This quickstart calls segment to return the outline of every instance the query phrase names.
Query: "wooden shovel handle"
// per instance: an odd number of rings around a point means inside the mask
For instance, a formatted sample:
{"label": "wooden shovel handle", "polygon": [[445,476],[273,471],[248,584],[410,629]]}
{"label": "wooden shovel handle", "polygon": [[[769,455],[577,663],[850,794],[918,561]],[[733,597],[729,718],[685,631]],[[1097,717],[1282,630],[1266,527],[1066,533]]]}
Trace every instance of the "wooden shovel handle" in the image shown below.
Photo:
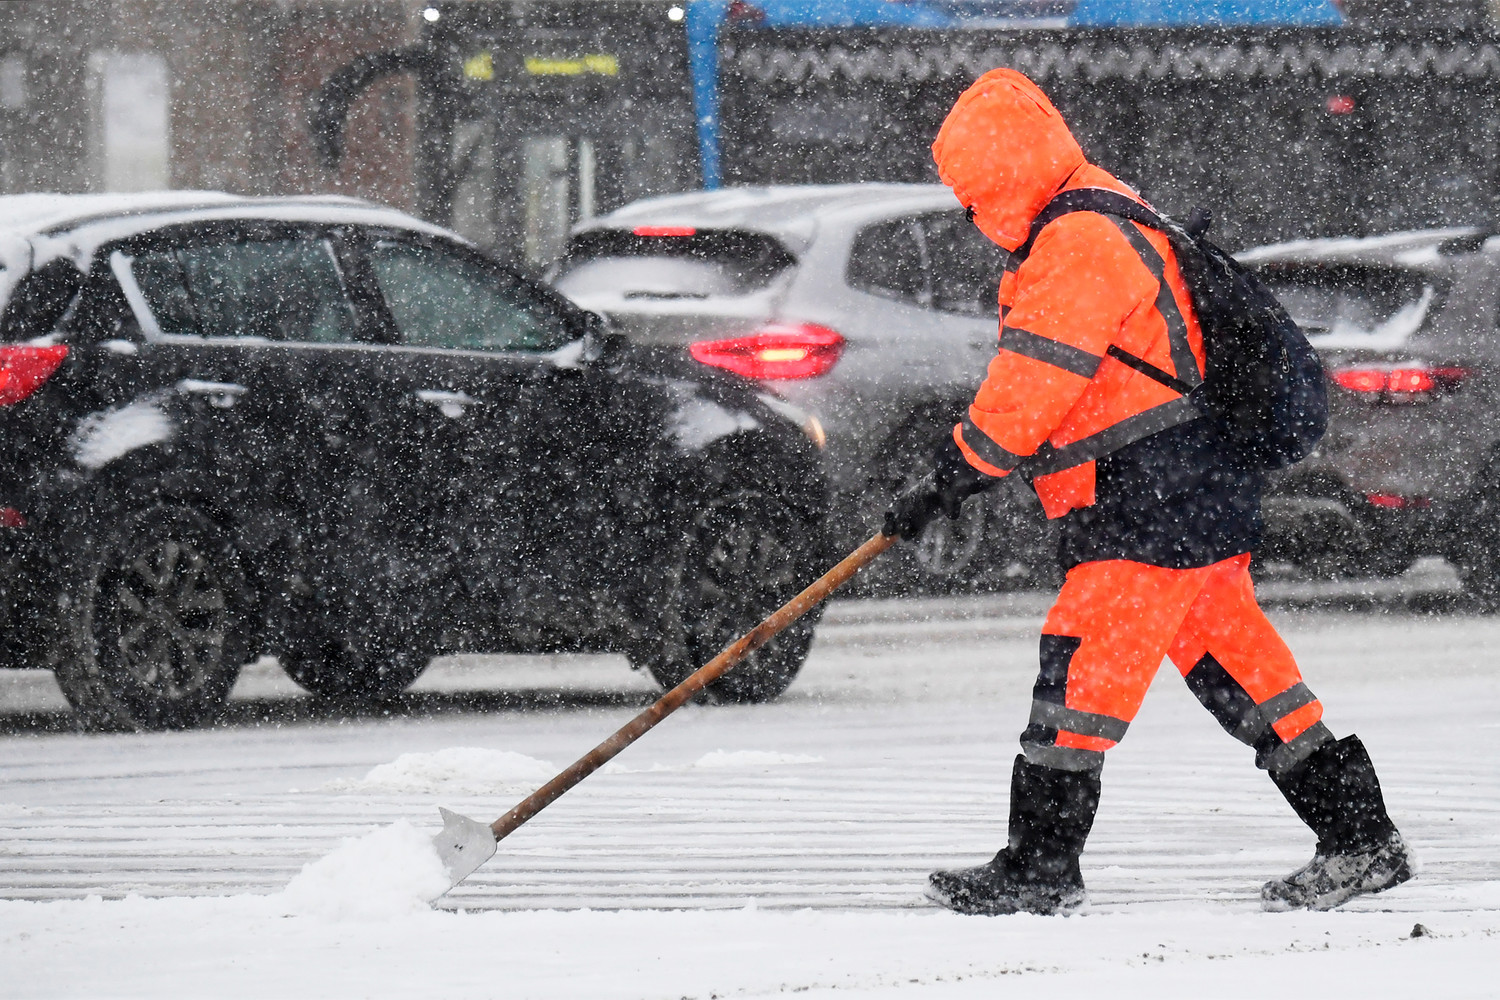
{"label": "wooden shovel handle", "polygon": [[745,635],[741,637],[597,746],[490,825],[497,841],[503,839],[552,802],[599,768],[751,653],[763,645],[818,604],[867,564],[897,541],[898,537],[878,533]]}

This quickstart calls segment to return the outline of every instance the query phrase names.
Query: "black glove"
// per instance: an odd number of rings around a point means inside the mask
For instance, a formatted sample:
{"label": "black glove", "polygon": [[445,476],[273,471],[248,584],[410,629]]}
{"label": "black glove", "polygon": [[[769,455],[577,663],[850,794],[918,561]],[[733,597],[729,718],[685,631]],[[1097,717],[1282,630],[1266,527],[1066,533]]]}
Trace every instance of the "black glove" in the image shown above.
{"label": "black glove", "polygon": [[939,446],[934,455],[934,472],[897,495],[885,515],[883,533],[888,536],[898,536],[911,541],[918,539],[940,510],[952,519],[958,518],[964,499],[994,485],[1000,479],[983,473],[970,465],[950,435]]}
{"label": "black glove", "polygon": [[929,475],[899,493],[885,513],[882,531],[888,537],[898,536],[911,541],[918,539],[927,526],[942,508],[942,501],[935,487],[933,477]]}
{"label": "black glove", "polygon": [[959,516],[963,501],[974,494],[985,491],[1000,481],[999,477],[991,476],[976,469],[965,458],[957,443],[950,434],[938,447],[934,455],[934,485],[944,512],[953,520]]}

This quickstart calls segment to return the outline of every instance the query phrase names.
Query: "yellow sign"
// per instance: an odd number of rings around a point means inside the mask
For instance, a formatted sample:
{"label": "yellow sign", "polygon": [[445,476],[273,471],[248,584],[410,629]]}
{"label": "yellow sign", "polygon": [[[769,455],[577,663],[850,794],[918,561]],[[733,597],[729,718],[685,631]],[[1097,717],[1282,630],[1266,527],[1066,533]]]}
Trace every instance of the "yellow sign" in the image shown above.
{"label": "yellow sign", "polygon": [[527,57],[524,62],[527,73],[536,76],[568,76],[589,75],[618,76],[619,66],[617,57],[606,54],[589,54],[575,58]]}
{"label": "yellow sign", "polygon": [[463,61],[463,70],[464,76],[470,79],[485,81],[492,81],[495,73],[492,54],[488,51],[483,51]]}

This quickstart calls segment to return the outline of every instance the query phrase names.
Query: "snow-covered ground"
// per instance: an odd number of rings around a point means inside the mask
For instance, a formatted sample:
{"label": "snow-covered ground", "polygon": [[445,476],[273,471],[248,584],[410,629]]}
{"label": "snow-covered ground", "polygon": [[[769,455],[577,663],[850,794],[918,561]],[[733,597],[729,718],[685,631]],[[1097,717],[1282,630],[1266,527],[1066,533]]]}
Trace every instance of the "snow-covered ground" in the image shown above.
{"label": "snow-covered ground", "polygon": [[234,723],[209,732],[87,737],[64,732],[60,699],[48,676],[0,671],[0,996],[476,996],[585,998],[872,997],[990,998],[1007,989],[1065,997],[1495,996],[1500,922],[1500,618],[1420,613],[1387,593],[1352,610],[1286,605],[1276,612],[1336,733],[1359,732],[1380,767],[1393,813],[1420,853],[1423,869],[1413,883],[1330,914],[1261,914],[1258,885],[1306,861],[1312,842],[1269,783],[1165,668],[1129,736],[1106,765],[1104,801],[1084,862],[1092,902],[1073,918],[962,918],[925,905],[919,889],[932,866],[982,860],[1003,841],[1009,767],[1028,708],[1043,594],[906,602],[849,602],[833,607],[803,677],[775,706],[685,709],[502,844],[496,857],[432,911],[400,889],[428,876],[390,870],[412,832],[397,824],[353,866],[345,854],[288,882],[343,841],[396,823],[434,832],[440,803],[486,821],[621,724],[653,697],[650,685],[612,657],[466,658],[439,662],[399,712],[367,718],[321,716],[267,663],[249,670],[237,690]]}

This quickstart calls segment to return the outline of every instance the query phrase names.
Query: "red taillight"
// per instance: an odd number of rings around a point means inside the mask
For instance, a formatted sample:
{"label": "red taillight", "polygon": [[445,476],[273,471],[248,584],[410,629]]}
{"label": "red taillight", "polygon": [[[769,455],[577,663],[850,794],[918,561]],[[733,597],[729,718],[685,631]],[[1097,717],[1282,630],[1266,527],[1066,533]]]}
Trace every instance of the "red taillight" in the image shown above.
{"label": "red taillight", "polygon": [[1467,369],[1456,367],[1418,367],[1384,368],[1364,367],[1329,371],[1329,377],[1335,384],[1352,391],[1367,394],[1380,394],[1400,399],[1459,387],[1472,373]]}
{"label": "red taillight", "polygon": [[1431,500],[1427,497],[1410,497],[1401,495],[1381,493],[1370,493],[1366,495],[1367,501],[1374,506],[1389,509],[1425,509],[1431,507]]}
{"label": "red taillight", "polygon": [[641,237],[688,237],[696,235],[697,229],[693,227],[683,226],[639,226],[632,229],[632,234]]}
{"label": "red taillight", "polygon": [[803,379],[819,376],[830,370],[838,360],[845,342],[843,337],[833,330],[813,324],[771,324],[747,335],[723,340],[695,342],[688,347],[692,357],[701,363],[726,369],[751,378],[773,380]]}
{"label": "red taillight", "polygon": [[1353,391],[1365,393],[1376,393],[1384,391],[1387,383],[1387,372],[1369,369],[1352,369],[1329,372],[1330,377],[1336,384]]}
{"label": "red taillight", "polygon": [[67,356],[68,348],[62,345],[44,346],[8,345],[0,347],[0,406],[12,405],[27,398],[53,374]]}

